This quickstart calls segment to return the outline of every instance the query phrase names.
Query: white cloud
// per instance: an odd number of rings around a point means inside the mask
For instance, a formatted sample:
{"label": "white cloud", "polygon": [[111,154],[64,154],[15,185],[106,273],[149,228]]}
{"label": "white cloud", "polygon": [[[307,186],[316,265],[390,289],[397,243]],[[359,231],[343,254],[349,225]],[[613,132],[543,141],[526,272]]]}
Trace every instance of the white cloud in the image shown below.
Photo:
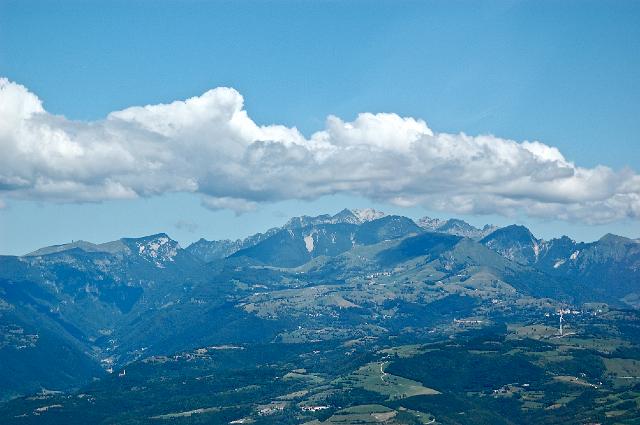
{"label": "white cloud", "polygon": [[186,220],[182,219],[177,221],[174,225],[175,228],[181,230],[191,233],[195,233],[197,229],[198,231],[199,226],[198,224],[189,220]]}
{"label": "white cloud", "polygon": [[244,213],[253,211],[257,209],[257,203],[255,202],[240,198],[226,197],[214,197],[205,195],[202,199],[202,205],[211,210],[233,210],[238,215]]}
{"label": "white cloud", "polygon": [[85,202],[155,195],[170,192],[193,192],[201,194],[203,205],[213,209],[231,209],[237,212],[252,211],[262,202],[290,199],[312,199],[327,194],[350,193],[403,206],[422,205],[432,209],[458,213],[524,214],[595,223],[640,217],[640,176],[628,169],[616,171],[604,166],[590,168],[580,167],[564,158],[558,149],[539,142],[518,142],[489,135],[474,136],[434,132],[421,120],[390,114],[361,114],[350,123],[333,116],[328,117],[325,129],[307,139],[296,129],[278,125],[260,126],[254,123],[243,108],[243,97],[232,88],[218,88],[184,101],[130,108],[110,113],[104,120],[89,122],[72,121],[45,111],[40,100],[24,87],[0,78],[0,194],[4,199],[21,198],[60,202]]}

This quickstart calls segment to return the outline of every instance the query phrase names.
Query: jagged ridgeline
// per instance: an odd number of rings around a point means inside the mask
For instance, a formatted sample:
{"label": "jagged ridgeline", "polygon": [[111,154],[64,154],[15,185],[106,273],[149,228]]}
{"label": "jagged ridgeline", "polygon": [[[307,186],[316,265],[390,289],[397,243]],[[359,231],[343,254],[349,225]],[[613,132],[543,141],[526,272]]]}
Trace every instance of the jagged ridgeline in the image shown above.
{"label": "jagged ridgeline", "polygon": [[[640,306],[640,241],[609,234],[590,244],[563,237],[546,241],[537,238],[524,226],[477,228],[459,219],[412,219],[371,210],[344,210],[334,215],[294,217],[284,225],[240,240],[199,240],[184,249],[165,233],[98,244],[82,241],[42,248],[24,256],[0,256],[0,390],[2,423],[141,423],[183,419],[190,423],[303,423],[436,423],[533,423],[577,417],[575,412],[606,423],[609,410],[624,424],[637,406],[640,380],[638,310]],[[130,413],[112,412],[107,405],[129,399]],[[558,337],[558,311],[565,311],[566,331]],[[460,419],[459,412],[474,412],[474,419]],[[438,371],[457,377],[445,380]]]}

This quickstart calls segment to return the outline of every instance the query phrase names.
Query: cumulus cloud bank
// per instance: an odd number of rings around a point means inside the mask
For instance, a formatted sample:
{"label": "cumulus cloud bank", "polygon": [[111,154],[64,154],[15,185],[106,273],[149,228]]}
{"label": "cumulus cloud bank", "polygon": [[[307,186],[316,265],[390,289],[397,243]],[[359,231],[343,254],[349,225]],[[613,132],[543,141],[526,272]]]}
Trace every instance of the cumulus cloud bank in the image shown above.
{"label": "cumulus cloud bank", "polygon": [[214,209],[231,209],[237,212],[253,210],[259,203],[290,199],[313,199],[327,194],[347,193],[404,206],[422,205],[431,209],[457,213],[524,213],[530,216],[549,217],[595,223],[640,217],[640,177],[629,169],[616,171],[604,166],[585,168],[566,160],[558,149],[539,142],[518,142],[489,135],[474,136],[433,132],[423,120],[388,114],[362,113],[351,123],[334,116],[328,117],[325,128],[306,139],[297,129],[278,125],[258,126],[243,108],[243,97],[232,88],[216,88],[196,97],[171,103],[128,108],[110,113],[104,120],[88,122],[73,121],[47,112],[38,97],[23,86],[0,78],[0,197],[65,202],[86,202],[157,195],[169,192],[192,192],[202,194],[204,206]]}

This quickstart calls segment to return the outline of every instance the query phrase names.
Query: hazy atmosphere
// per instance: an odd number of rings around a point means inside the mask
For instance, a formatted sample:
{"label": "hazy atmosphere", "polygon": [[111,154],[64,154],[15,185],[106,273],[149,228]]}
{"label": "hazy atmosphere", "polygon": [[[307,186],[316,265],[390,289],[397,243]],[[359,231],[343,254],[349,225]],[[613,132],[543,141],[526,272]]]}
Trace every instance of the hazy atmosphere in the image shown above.
{"label": "hazy atmosphere", "polygon": [[84,239],[98,242],[165,231],[186,244],[202,236],[212,238],[243,237],[299,214],[335,213],[344,207],[373,207],[412,216],[462,217],[476,224],[517,222],[528,225],[540,236],[548,237],[563,233],[580,240],[594,240],[607,230],[634,238],[640,234],[640,160],[637,149],[640,58],[636,2],[574,2],[374,2],[202,2],[55,2],[0,2],[0,141],[2,148],[0,180],[0,251],[18,255],[48,244]]}
{"label": "hazy atmosphere", "polygon": [[640,1],[374,0],[0,0],[0,425],[172,424],[274,425],[640,425]]}

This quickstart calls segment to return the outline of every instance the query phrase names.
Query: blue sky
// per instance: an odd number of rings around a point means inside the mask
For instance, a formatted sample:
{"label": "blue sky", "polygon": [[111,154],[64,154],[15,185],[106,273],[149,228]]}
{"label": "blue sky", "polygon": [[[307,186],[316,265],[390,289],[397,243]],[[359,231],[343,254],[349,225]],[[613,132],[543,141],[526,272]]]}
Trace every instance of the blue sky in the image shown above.
{"label": "blue sky", "polygon": [[[631,1],[501,2],[313,1],[138,1],[108,2],[0,0],[0,75],[27,88],[41,99],[47,112],[80,121],[100,120],[113,111],[136,105],[164,103],[199,95],[218,86],[233,87],[243,95],[247,112],[258,125],[279,124],[298,128],[306,138],[324,128],[328,114],[350,122],[361,112],[390,112],[422,119],[436,132],[494,135],[518,141],[537,140],[559,149],[566,159],[583,167],[608,166],[617,171],[626,167],[639,171],[640,97],[640,3]],[[0,253],[21,254],[44,245],[83,239],[97,242],[164,231],[185,244],[202,236],[208,239],[243,236],[283,222],[291,215],[334,212],[342,208],[371,206],[405,215],[461,216],[474,223],[525,223],[539,236],[567,235],[589,241],[609,231],[634,237],[640,237],[638,218],[626,218],[601,225],[528,217],[525,210],[508,217],[431,210],[420,205],[406,208],[358,195],[338,194],[310,201],[293,199],[259,204],[257,211],[239,215],[229,211],[204,209],[197,194],[171,193],[131,200],[109,200],[96,203],[59,203],[33,197],[23,200],[0,196],[7,205],[0,212]]]}

